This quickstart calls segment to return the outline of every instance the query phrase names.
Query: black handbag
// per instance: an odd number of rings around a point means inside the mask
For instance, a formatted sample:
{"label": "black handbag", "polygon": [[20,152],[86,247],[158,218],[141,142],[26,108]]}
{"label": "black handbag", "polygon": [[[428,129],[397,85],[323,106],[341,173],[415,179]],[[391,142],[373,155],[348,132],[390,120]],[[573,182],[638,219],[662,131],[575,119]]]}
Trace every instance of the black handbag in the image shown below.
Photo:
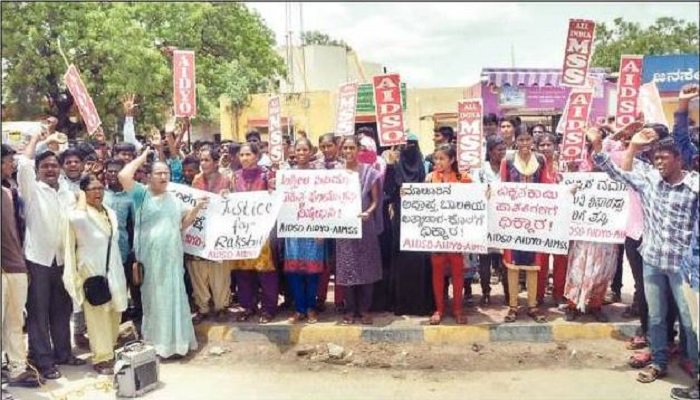
{"label": "black handbag", "polygon": [[92,276],[85,280],[83,286],[85,297],[89,304],[93,306],[100,306],[109,302],[112,298],[106,275],[108,274],[112,243],[113,231],[112,224],[105,209],[105,214],[107,214],[107,220],[109,224],[110,230],[106,261],[106,269],[105,276]]}

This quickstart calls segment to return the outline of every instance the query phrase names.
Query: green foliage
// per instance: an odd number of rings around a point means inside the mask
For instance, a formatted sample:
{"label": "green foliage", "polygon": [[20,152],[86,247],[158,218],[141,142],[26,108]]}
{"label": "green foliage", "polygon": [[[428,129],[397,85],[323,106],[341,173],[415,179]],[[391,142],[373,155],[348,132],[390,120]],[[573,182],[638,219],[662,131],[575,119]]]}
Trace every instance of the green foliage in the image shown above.
{"label": "green foliage", "polygon": [[312,31],[305,31],[301,33],[301,37],[302,45],[324,45],[331,46],[344,47],[347,51],[351,51],[353,49],[343,40],[339,40],[333,39],[328,35],[316,30]]}
{"label": "green foliage", "polygon": [[248,103],[250,94],[267,90],[275,76],[285,74],[283,61],[274,50],[274,34],[263,23],[259,15],[241,3],[206,2],[190,3],[145,3],[138,2],[116,3],[2,2],[2,55],[7,61],[7,75],[3,80],[3,96],[24,116],[30,117],[47,112],[59,116],[59,129],[72,134],[77,129],[67,120],[72,101],[62,81],[66,66],[58,50],[57,41],[59,37],[69,62],[76,64],[101,117],[106,132],[114,131],[122,117],[121,98],[126,93],[137,93],[137,123],[143,128],[149,125],[160,125],[172,106],[173,85],[171,61],[162,50],[165,46],[194,50],[196,59],[198,120],[209,120],[217,115],[220,95],[227,95],[238,108]]}
{"label": "green foliage", "polygon": [[624,54],[655,55],[678,54],[698,54],[699,32],[697,23],[667,17],[657,18],[654,24],[645,28],[641,27],[639,23],[628,22],[619,17],[615,19],[612,27],[608,27],[605,23],[598,22],[596,28],[595,49],[592,60],[592,66],[597,67],[606,67],[615,72],[619,70],[620,56]]}

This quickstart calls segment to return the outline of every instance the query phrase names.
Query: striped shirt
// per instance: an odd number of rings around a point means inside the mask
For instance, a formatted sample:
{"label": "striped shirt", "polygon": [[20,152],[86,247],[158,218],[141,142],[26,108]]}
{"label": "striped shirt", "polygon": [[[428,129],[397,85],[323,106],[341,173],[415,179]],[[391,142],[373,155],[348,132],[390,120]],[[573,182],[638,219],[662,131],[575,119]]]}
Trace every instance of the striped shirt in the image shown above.
{"label": "striped shirt", "polygon": [[656,169],[646,162],[634,160],[632,171],[624,171],[613,164],[608,153],[602,153],[593,154],[593,159],[600,169],[605,172],[613,179],[627,184],[639,193],[641,197],[644,216],[643,240],[640,249],[640,253],[646,264],[658,269],[669,272],[680,273],[681,263],[691,243],[692,226],[693,222],[692,209],[698,207],[698,180],[700,176],[697,172],[684,172],[683,180],[673,186],[664,180]]}

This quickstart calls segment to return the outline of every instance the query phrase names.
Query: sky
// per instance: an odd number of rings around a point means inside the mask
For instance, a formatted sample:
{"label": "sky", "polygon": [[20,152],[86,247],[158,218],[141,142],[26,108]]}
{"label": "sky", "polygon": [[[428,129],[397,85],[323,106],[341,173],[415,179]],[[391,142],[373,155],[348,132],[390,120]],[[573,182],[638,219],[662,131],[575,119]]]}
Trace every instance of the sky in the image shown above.
{"label": "sky", "polygon": [[249,6],[260,14],[267,26],[275,32],[278,45],[284,45],[287,28],[291,31],[297,45],[301,30],[318,30],[335,39],[342,39],[356,50],[361,60],[376,62],[401,75],[401,79],[413,87],[457,87],[470,85],[479,81],[481,67],[511,67],[513,58],[515,67],[530,68],[560,68],[563,62],[564,43],[569,18],[591,19],[605,22],[609,27],[615,18],[622,17],[627,21],[638,22],[644,26],[652,24],[657,18],[665,16],[699,22],[700,5],[696,2],[676,3],[657,2],[651,3],[437,3],[391,3],[349,2],[306,3],[290,2],[290,26],[287,25],[286,6],[283,2],[261,3],[247,2]]}

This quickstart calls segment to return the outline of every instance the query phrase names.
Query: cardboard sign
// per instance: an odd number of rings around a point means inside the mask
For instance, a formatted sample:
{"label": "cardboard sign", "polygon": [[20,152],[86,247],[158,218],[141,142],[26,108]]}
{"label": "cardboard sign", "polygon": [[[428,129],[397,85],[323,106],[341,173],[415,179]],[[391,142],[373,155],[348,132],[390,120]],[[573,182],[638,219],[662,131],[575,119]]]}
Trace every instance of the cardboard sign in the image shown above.
{"label": "cardboard sign", "polygon": [[572,195],[569,187],[561,185],[521,183],[492,183],[491,188],[491,195],[489,203],[489,247],[556,254],[567,254],[569,246],[569,227],[572,215]]}
{"label": "cardboard sign", "polygon": [[563,125],[563,140],[561,150],[561,156],[563,160],[568,161],[583,160],[585,153],[585,131],[592,106],[593,98],[593,92],[591,88],[573,88],[569,95],[562,119],[565,118]]}
{"label": "cardboard sign", "polygon": [[194,207],[197,199],[208,195],[210,201],[206,209],[200,212],[192,226],[185,230],[182,235],[184,252],[196,256],[214,261],[248,259],[253,259],[257,258],[273,227],[281,205],[279,198],[271,195],[266,191],[260,191],[230,194],[225,197],[179,184],[169,182],[167,191],[171,192],[184,204],[189,207]]}
{"label": "cardboard sign", "polygon": [[668,127],[669,125],[664,111],[662,102],[658,88],[655,82],[650,82],[640,86],[639,90],[638,107],[638,111],[643,112],[645,123],[659,123]]}
{"label": "cardboard sign", "polygon": [[643,56],[639,55],[622,55],[621,57],[617,91],[616,124],[617,129],[621,129],[625,126],[635,121],[637,116],[637,108],[640,87],[642,82],[642,76]]}
{"label": "cardboard sign", "polygon": [[578,172],[580,173],[565,173],[563,183],[566,188],[578,183],[582,186],[574,195],[572,219],[569,232],[571,240],[578,240],[607,243],[624,243],[626,236],[626,226],[628,221],[629,207],[629,192],[626,184],[612,180],[606,173]]}
{"label": "cardboard sign", "polygon": [[401,226],[400,249],[404,251],[421,251],[455,253],[487,253],[487,236],[488,232],[487,213],[486,185],[455,183],[446,184],[424,183],[403,184],[404,192],[401,197]]}
{"label": "cardboard sign", "polygon": [[464,171],[481,168],[482,158],[482,148],[483,134],[482,130],[483,120],[483,104],[481,99],[466,99],[458,102],[458,107],[459,129],[457,133],[457,151],[458,167],[460,171]]}
{"label": "cardboard sign", "polygon": [[359,216],[362,211],[361,206],[360,183],[358,174],[343,169],[339,170],[296,170],[286,169],[278,171],[277,178],[277,191],[281,194],[282,206],[278,219],[278,237],[323,238],[362,238],[362,221]]}
{"label": "cardboard sign", "polygon": [[274,96],[269,99],[268,106],[268,118],[269,142],[269,152],[270,158],[273,163],[281,163],[284,159],[283,136],[281,126],[281,100],[279,96]]}
{"label": "cardboard sign", "polygon": [[196,116],[197,112],[196,101],[195,55],[194,51],[182,50],[174,50],[172,59],[173,61],[173,81],[174,93],[173,100],[175,117],[186,117],[190,118]]}
{"label": "cardboard sign", "polygon": [[355,134],[355,120],[357,99],[358,83],[347,83],[339,87],[338,103],[336,113],[335,128],[334,130],[335,136],[350,136]]}
{"label": "cardboard sign", "polygon": [[400,87],[400,78],[398,74],[392,74],[388,75],[376,76],[373,79],[377,124],[379,143],[381,147],[387,147],[406,143],[406,135],[404,127],[402,101]]}
{"label": "cardboard sign", "polygon": [[581,87],[586,85],[590,61],[593,53],[594,38],[595,32],[595,22],[591,20],[574,19],[570,19],[566,42],[565,53],[561,82],[562,86]]}
{"label": "cardboard sign", "polygon": [[102,123],[92,99],[88,93],[86,88],[75,65],[71,64],[64,76],[64,81],[76,104],[80,113],[89,135],[95,134],[95,132]]}

